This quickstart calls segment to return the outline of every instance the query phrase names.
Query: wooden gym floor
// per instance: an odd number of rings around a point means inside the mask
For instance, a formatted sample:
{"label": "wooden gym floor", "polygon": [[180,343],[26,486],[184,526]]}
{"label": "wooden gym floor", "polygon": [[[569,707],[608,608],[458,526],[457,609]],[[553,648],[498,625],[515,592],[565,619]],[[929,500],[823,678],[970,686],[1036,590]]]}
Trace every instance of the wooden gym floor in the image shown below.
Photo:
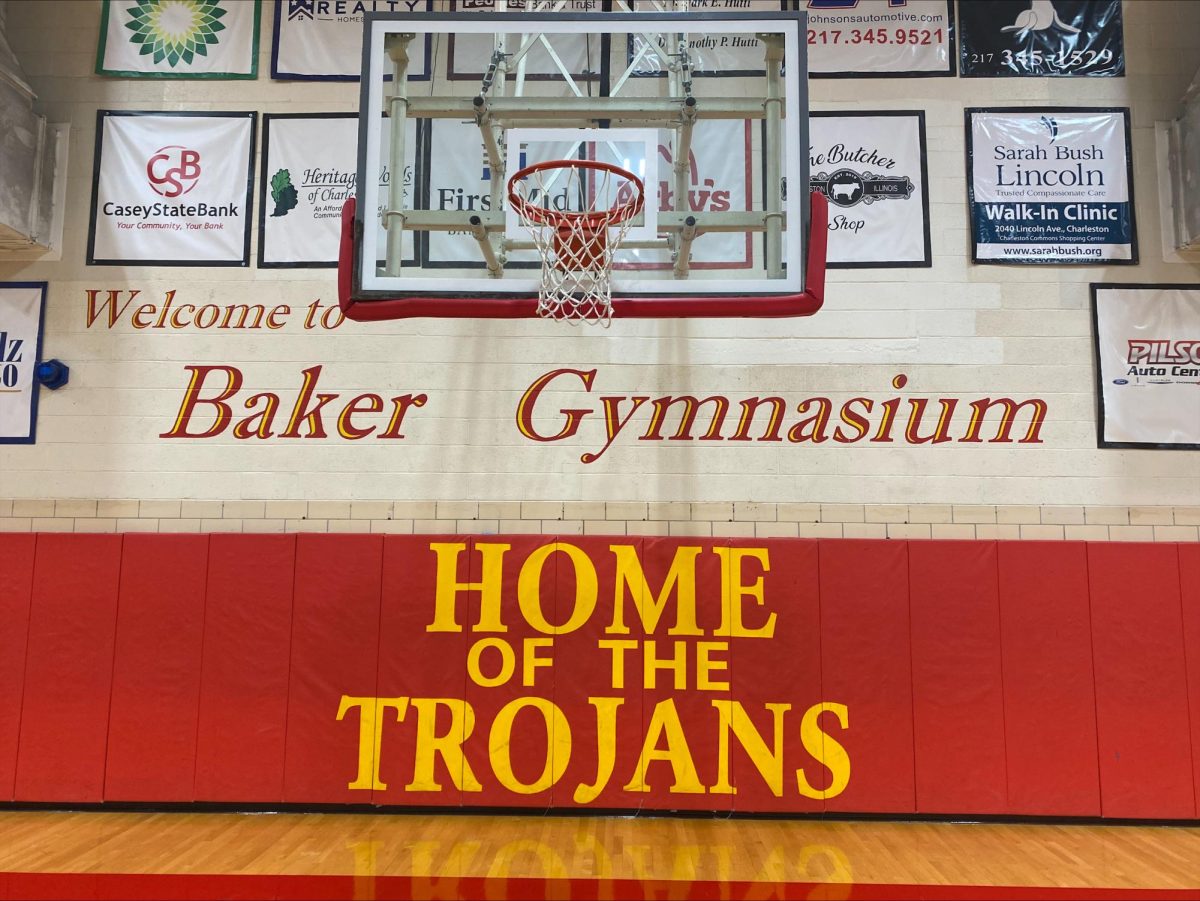
{"label": "wooden gym floor", "polygon": [[1200,827],[843,821],[398,814],[271,814],[0,811],[0,898],[440,898],[737,899],[802,898],[1200,898]]}

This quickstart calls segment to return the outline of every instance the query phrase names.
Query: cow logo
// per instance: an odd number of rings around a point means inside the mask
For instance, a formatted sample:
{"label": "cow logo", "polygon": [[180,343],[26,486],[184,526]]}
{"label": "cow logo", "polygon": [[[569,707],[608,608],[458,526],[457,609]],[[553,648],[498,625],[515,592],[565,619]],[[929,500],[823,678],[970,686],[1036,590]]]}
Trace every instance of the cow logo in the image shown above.
{"label": "cow logo", "polygon": [[811,178],[811,187],[822,192],[832,204],[846,209],[861,203],[869,205],[879,200],[891,198],[909,199],[915,188],[908,176],[884,176],[866,172],[859,173],[846,167],[829,173],[819,172]]}
{"label": "cow logo", "polygon": [[287,20],[306,19],[310,20],[314,19],[314,4],[313,0],[289,0]]}
{"label": "cow logo", "polygon": [[1031,0],[1031,9],[1021,11],[1017,16],[1013,25],[1001,27],[1002,32],[1017,32],[1016,37],[1020,40],[1033,31],[1044,31],[1055,28],[1070,34],[1078,34],[1080,29],[1063,21],[1054,6],[1052,0]]}
{"label": "cow logo", "polygon": [[178,145],[167,145],[159,149],[149,157],[146,166],[146,173],[149,185],[159,195],[169,198],[175,198],[188,193],[196,186],[201,175],[200,152]]}
{"label": "cow logo", "polygon": [[131,43],[141,45],[139,56],[151,55],[155,64],[167,63],[173,69],[178,63],[191,64],[197,56],[207,56],[209,46],[219,43],[218,33],[226,28],[220,20],[228,13],[219,0],[137,0],[126,10],[131,19],[124,26],[133,32],[129,39]]}

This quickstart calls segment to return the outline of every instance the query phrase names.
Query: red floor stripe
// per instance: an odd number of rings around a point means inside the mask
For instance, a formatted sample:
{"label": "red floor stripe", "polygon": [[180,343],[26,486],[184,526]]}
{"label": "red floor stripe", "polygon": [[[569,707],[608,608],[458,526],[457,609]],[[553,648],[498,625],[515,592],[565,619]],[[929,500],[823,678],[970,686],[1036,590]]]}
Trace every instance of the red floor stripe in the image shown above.
{"label": "red floor stripe", "polygon": [[99,901],[114,899],[253,899],[317,899],[386,901],[390,899],[489,899],[569,899],[573,901],[771,901],[775,899],[835,899],[871,901],[894,899],[901,901],[959,899],[982,901],[1049,899],[1053,901],[1135,901],[1200,901],[1200,889],[1119,889],[988,886],[813,883],[726,882],[662,880],[546,879],[525,878],[260,875],[0,873],[0,899],[53,899]]}

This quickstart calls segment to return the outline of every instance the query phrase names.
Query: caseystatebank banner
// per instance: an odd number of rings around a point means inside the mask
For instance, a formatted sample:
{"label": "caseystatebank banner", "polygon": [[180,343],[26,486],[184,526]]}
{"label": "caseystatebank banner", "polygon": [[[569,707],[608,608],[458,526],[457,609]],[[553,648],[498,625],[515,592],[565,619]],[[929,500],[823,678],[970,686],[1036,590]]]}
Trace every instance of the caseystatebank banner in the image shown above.
{"label": "caseystatebank banner", "polygon": [[1136,230],[1133,199],[1129,109],[1125,108],[1009,108],[966,110],[969,207],[973,239],[973,261],[987,263],[1054,264],[1133,264],[1137,262]]}
{"label": "caseystatebank banner", "polygon": [[260,0],[103,0],[96,66],[96,74],[133,78],[217,79],[255,79],[257,75],[261,7]]}
{"label": "caseystatebank banner", "polygon": [[812,112],[810,127],[810,177],[812,189],[821,191],[829,200],[829,222],[828,265],[832,268],[901,267],[931,266],[931,258],[926,167],[924,114],[920,111],[882,111],[855,113]]}
{"label": "caseystatebank banner", "polygon": [[15,443],[32,443],[35,438],[38,389],[33,375],[40,353],[46,286],[45,282],[0,282],[0,444]]}
{"label": "caseystatebank banner", "polygon": [[[292,267],[337,267],[341,210],[347,198],[354,196],[357,175],[358,117],[354,113],[265,114],[260,188],[258,265],[263,268]],[[406,165],[402,174],[407,207],[414,204],[410,195],[417,152],[417,123],[409,118],[405,146]],[[393,176],[388,164],[391,130],[384,127],[379,187],[386,190]],[[413,233],[407,229],[403,235],[404,265],[414,265]],[[381,225],[380,247],[386,244]]]}
{"label": "caseystatebank banner", "polygon": [[1093,284],[1092,297],[1098,390],[1098,446],[1117,448],[1200,449],[1200,284]]}
{"label": "caseystatebank banner", "polygon": [[[280,0],[275,0],[271,78],[281,80],[359,81],[362,64],[361,50],[364,21],[366,13],[425,13],[432,10],[432,0]],[[409,81],[428,79],[431,38],[427,34],[424,39],[410,44]]]}
{"label": "caseystatebank banner", "polygon": [[99,110],[87,259],[91,265],[194,265],[227,266],[249,265],[252,159],[254,155],[257,112],[150,112]]}

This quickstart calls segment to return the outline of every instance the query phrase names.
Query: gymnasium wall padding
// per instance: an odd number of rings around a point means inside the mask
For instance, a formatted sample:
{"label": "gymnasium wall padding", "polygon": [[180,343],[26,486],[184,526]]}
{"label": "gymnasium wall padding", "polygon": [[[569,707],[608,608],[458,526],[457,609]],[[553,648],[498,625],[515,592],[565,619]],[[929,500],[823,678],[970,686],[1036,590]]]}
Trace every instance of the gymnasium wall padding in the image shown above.
{"label": "gymnasium wall padding", "polygon": [[30,606],[34,568],[35,536],[31,534],[2,534],[0,538],[0,616],[4,625],[0,630],[0,801],[13,801],[28,635]]}
{"label": "gymnasium wall padding", "polygon": [[1086,548],[1081,544],[1030,541],[998,543],[998,553],[1004,700],[1004,719],[1008,783],[1007,812],[1028,815],[1097,816],[1101,814]]}
{"label": "gymnasium wall padding", "polygon": [[[1200,545],[1092,543],[496,536],[38,534],[0,537],[0,803],[198,802],[674,810],[990,814],[1194,819],[1200,774]],[[832,790],[839,747],[849,762],[849,783]],[[640,643],[649,637],[661,666],[647,675]],[[695,589],[695,626],[676,605]]]}

